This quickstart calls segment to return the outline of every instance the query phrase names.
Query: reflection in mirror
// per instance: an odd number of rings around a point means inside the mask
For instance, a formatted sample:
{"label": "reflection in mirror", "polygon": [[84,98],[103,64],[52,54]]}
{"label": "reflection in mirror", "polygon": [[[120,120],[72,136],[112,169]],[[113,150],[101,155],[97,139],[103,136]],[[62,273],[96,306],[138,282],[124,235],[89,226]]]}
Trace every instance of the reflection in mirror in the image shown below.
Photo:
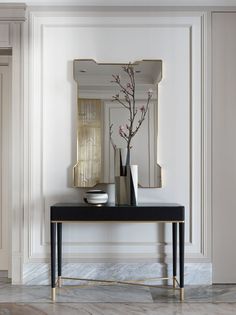
{"label": "reflection in mirror", "polygon": [[[128,118],[126,110],[122,105],[112,101],[112,97],[120,92],[111,75],[120,75],[125,80],[122,66],[128,65],[126,64],[111,64],[105,63],[99,64],[92,60],[74,60],[74,79],[76,80],[78,89],[78,96],[77,103],[78,107],[77,132],[77,163],[74,167],[74,187],[92,187],[99,183],[114,183],[114,150],[111,144],[109,136],[109,131],[111,124],[113,132],[112,137],[117,147],[125,147],[126,144],[119,134],[119,126],[123,126],[126,122]],[[131,160],[132,164],[137,164],[139,168],[139,185],[143,187],[161,187],[161,169],[157,162],[157,142],[158,120],[158,84],[161,80],[162,76],[162,61],[158,60],[145,60],[131,64],[134,66],[136,90],[135,97],[137,109],[141,108],[147,99],[147,91],[152,88],[153,94],[146,117],[138,133],[133,139],[131,154]]]}

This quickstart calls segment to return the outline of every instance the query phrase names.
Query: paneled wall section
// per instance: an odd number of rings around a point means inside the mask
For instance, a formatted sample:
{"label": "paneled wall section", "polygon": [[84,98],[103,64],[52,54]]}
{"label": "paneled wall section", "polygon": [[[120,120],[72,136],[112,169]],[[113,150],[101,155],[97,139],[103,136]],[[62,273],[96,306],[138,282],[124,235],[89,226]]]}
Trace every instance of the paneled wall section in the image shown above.
{"label": "paneled wall section", "polygon": [[[159,189],[139,189],[139,202],[156,202],[161,201],[182,203],[186,208],[186,257],[188,262],[209,262],[210,254],[210,207],[208,170],[209,152],[209,131],[206,127],[209,122],[209,109],[206,103],[207,96],[205,86],[207,80],[205,67],[207,59],[206,34],[206,15],[201,13],[175,14],[162,13],[150,16],[143,14],[128,16],[120,16],[114,13],[103,15],[61,12],[56,14],[31,10],[29,16],[28,32],[29,73],[26,77],[28,84],[28,102],[25,106],[29,116],[29,124],[25,130],[28,136],[27,147],[29,166],[25,174],[30,177],[24,190],[28,192],[25,205],[25,271],[27,275],[27,265],[31,269],[48,262],[49,254],[49,213],[50,205],[59,202],[80,201],[85,190],[72,188],[72,168],[76,160],[76,84],[73,79],[73,60],[77,58],[94,59],[99,62],[126,62],[145,59],[161,59],[163,63],[163,78],[159,86],[158,162],[162,168],[163,187]],[[170,226],[151,224],[87,224],[72,224],[65,227],[63,249],[66,257],[76,262],[89,259],[106,261],[110,259],[132,260],[153,259],[160,262],[165,252],[168,260],[171,256]],[[110,201],[114,200],[114,187],[110,184],[107,188],[110,195]]]}

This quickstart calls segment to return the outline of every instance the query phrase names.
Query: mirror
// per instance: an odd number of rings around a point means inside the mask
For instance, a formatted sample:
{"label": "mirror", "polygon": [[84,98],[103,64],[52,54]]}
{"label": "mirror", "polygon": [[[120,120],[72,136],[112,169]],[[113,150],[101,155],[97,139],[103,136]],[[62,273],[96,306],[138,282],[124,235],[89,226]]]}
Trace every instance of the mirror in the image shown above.
{"label": "mirror", "polygon": [[[120,88],[114,80],[114,76],[118,75],[126,86],[128,79],[125,75],[123,67],[129,64],[96,63],[94,60],[74,59],[74,78],[77,83],[77,104],[78,108],[77,125],[77,162],[73,170],[74,187],[92,187],[99,183],[114,183],[114,149],[110,140],[110,131],[112,125],[112,140],[116,147],[125,147],[126,143],[119,133],[120,126],[125,126],[129,117],[125,108],[118,102],[114,100],[114,96],[120,94]],[[131,153],[131,164],[138,164],[138,171],[139,185],[143,187],[161,187],[161,168],[157,162],[158,101],[158,84],[161,80],[162,76],[162,61],[158,60],[143,60],[132,63],[135,80],[135,105],[137,109],[137,116],[141,114],[142,108],[147,100],[147,92],[152,90],[152,97],[149,104],[146,116],[139,130],[133,139]]]}

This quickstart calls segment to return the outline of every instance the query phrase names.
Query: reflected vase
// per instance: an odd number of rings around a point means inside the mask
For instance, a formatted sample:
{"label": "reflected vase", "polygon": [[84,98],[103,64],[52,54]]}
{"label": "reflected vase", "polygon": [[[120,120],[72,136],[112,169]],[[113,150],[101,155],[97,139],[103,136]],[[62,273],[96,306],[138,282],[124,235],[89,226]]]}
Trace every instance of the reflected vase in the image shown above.
{"label": "reflected vase", "polygon": [[115,201],[116,205],[134,205],[134,206],[138,204],[137,198],[138,190],[138,165],[134,165],[130,164],[130,150],[127,150],[127,148],[116,148],[115,151],[114,167],[115,183]]}

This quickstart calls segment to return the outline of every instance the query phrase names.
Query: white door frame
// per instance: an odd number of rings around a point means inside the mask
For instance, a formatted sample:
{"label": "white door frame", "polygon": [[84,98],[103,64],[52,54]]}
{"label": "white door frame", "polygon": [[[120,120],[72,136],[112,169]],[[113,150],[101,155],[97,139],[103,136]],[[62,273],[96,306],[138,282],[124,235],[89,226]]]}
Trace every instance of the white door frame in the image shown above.
{"label": "white door frame", "polygon": [[[11,126],[9,122],[11,118],[11,112],[10,108],[11,100],[11,56],[7,55],[0,55],[1,81],[1,112],[0,117],[1,133],[0,138],[1,156],[0,160],[1,168],[0,200],[1,206],[1,223],[0,232],[1,244],[0,253],[1,257],[0,266],[0,270],[8,270],[9,265],[10,261],[8,261],[9,254],[9,214],[10,210],[9,206],[11,189],[10,182],[10,167],[9,158],[11,149],[10,144],[11,130]],[[6,53],[10,53],[7,50]],[[0,49],[0,50],[2,54],[2,50]]]}
{"label": "white door frame", "polygon": [[10,193],[8,201],[9,217],[10,226],[9,227],[9,259],[8,276],[13,279],[13,283],[20,283],[21,281],[23,260],[23,246],[22,235],[23,231],[22,220],[23,220],[24,182],[23,172],[24,166],[24,154],[23,123],[24,119],[23,100],[23,44],[24,40],[23,36],[23,26],[22,24],[25,20],[25,4],[0,4],[0,49],[5,48],[12,49],[12,58],[11,85],[12,89],[11,98],[11,105],[8,111],[11,113],[9,121],[10,128],[9,149],[9,179],[8,184],[10,188]]}

